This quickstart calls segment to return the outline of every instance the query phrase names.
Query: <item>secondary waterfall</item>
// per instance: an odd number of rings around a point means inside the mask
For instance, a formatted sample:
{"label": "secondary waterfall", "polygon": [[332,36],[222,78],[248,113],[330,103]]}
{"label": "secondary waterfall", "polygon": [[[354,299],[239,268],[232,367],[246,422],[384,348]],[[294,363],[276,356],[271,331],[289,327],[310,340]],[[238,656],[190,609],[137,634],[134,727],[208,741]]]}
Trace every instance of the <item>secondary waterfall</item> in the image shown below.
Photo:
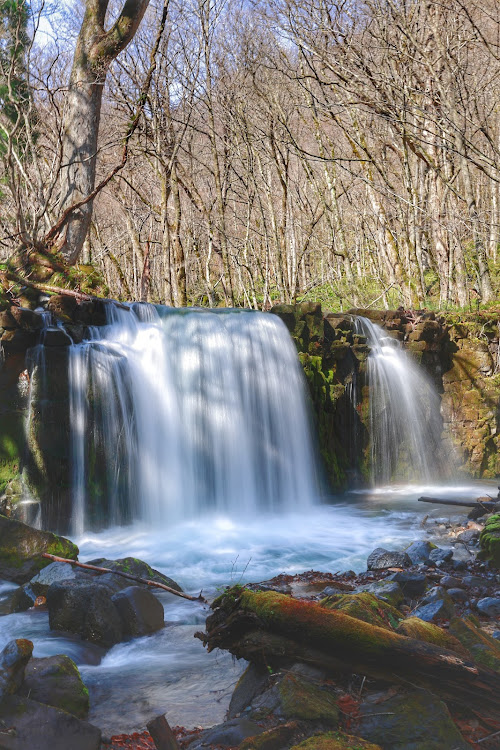
{"label": "secondary waterfall", "polygon": [[449,475],[453,460],[449,451],[447,456],[442,437],[442,426],[439,397],[430,379],[402,349],[398,341],[391,337],[381,328],[373,324],[369,319],[359,317],[355,319],[356,332],[366,337],[371,351],[367,361],[367,374],[370,391],[369,411],[370,455],[371,476],[373,484],[383,484],[395,479],[416,479],[425,481]]}
{"label": "secondary waterfall", "polygon": [[315,456],[304,392],[305,384],[295,348],[283,322],[274,315],[254,312],[175,311],[150,305],[117,306],[108,304],[108,326],[90,329],[88,340],[69,348],[70,416],[73,471],[73,533],[80,534],[85,528],[116,524],[141,519],[157,524],[195,518],[205,511],[240,513],[268,510],[299,510],[313,503],[318,491]]}

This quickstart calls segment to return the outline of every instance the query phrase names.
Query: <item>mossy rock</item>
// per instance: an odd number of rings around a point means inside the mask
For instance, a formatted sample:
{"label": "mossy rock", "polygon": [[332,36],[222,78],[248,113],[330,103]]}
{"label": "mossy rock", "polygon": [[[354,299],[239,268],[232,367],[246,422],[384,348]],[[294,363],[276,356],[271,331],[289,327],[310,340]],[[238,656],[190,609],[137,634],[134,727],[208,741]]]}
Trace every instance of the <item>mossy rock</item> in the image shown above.
{"label": "mossy rock", "polygon": [[78,556],[78,548],[71,541],[50,532],[37,530],[19,521],[0,515],[0,578],[22,584],[27,582],[43,568],[51,563],[51,559],[43,558],[41,554],[46,553],[65,558],[76,560]]}
{"label": "mossy rock", "polygon": [[361,593],[331,596],[327,597],[319,603],[327,609],[338,610],[350,616],[376,626],[389,630],[393,630],[399,626],[402,616],[399,611],[370,592],[359,592]]}
{"label": "mossy rock", "polygon": [[288,744],[299,727],[296,722],[289,722],[263,732],[262,734],[255,735],[247,738],[238,746],[238,750],[283,750]]}
{"label": "mossy rock", "polygon": [[495,567],[500,568],[500,514],[495,514],[488,519],[480,535],[479,542],[481,549],[480,558],[484,560],[489,560]]}
{"label": "mossy rock", "polygon": [[23,695],[37,701],[63,710],[81,719],[87,718],[89,710],[89,693],[83,682],[76,664],[67,655],[58,655],[45,658],[34,658],[30,660],[25,670],[25,678],[19,694]]}
{"label": "mossy rock", "polygon": [[406,693],[379,695],[373,694],[360,705],[356,732],[366,740],[379,744],[386,750],[465,750],[470,749],[470,744],[466,743],[453,721],[445,704],[427,691],[419,690]]}
{"label": "mossy rock", "polygon": [[411,617],[402,621],[399,625],[396,631],[402,635],[432,644],[453,651],[461,656],[470,658],[470,654],[466,647],[455,637],[445,630],[430,622],[427,622],[417,617]]}
{"label": "mossy rock", "polygon": [[281,712],[284,717],[312,721],[323,721],[330,725],[337,725],[339,721],[339,712],[335,695],[331,692],[293,674],[288,674],[281,681],[278,686],[281,703]]}
{"label": "mossy rock", "polygon": [[381,746],[367,741],[359,737],[350,735],[340,732],[329,732],[315,735],[292,747],[290,750],[382,750]]}
{"label": "mossy rock", "polygon": [[470,653],[475,661],[479,664],[488,667],[493,670],[500,673],[500,642],[481,629],[478,621],[474,618],[471,617],[467,618],[454,618],[450,621],[449,628],[449,633],[457,639]]}
{"label": "mossy rock", "polygon": [[103,558],[95,559],[88,562],[99,567],[108,568],[113,571],[118,571],[149,580],[164,584],[177,591],[182,592],[182,588],[174,580],[154,569],[145,562],[137,558],[131,557],[128,557],[116,560],[110,560]]}

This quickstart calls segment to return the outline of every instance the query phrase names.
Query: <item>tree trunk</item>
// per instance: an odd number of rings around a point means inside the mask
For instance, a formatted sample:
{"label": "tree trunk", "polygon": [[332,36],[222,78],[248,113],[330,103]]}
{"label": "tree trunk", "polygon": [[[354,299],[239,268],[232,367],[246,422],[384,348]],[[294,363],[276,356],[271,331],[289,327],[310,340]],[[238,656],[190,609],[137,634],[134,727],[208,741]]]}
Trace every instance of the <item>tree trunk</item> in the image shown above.
{"label": "tree trunk", "polygon": [[480,711],[483,716],[498,717],[500,710],[500,676],[488,668],[480,667],[470,659],[464,659],[453,652],[370,624],[341,612],[327,609],[316,603],[296,600],[291,597],[273,592],[255,592],[234,586],[212,604],[215,611],[206,621],[207,632],[196,634],[211,651],[215,648],[227,649],[237,657],[271,665],[297,660],[316,665],[333,672],[340,671],[367,675],[392,682],[412,683],[428,688],[445,699]]}
{"label": "tree trunk", "polygon": [[[60,217],[73,205],[91,195],[95,185],[97,146],[103,89],[107,72],[111,63],[132,39],[149,4],[149,0],[126,0],[121,13],[114,25],[106,32],[104,26],[109,0],[87,0],[85,12],[76,47],[70,79],[63,123],[62,148],[61,189],[58,209]],[[70,212],[55,239],[54,246],[71,265],[76,262],[82,250],[92,217],[92,199]]]}

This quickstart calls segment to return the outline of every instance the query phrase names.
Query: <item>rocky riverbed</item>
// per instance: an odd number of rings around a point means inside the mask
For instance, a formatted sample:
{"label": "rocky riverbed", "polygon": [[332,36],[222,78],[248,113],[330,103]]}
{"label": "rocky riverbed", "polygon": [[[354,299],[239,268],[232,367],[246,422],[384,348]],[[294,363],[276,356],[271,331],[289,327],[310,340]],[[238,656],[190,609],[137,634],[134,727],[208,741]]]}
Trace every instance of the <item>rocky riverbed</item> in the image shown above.
{"label": "rocky riverbed", "polygon": [[[375,671],[369,662],[336,668],[307,657],[297,643],[314,648],[321,642],[308,630],[293,635],[295,652],[276,639],[270,650],[248,651],[249,635],[242,631],[233,653],[250,655],[249,665],[233,691],[226,720],[210,728],[175,728],[172,737],[180,748],[194,750],[228,748],[264,750],[335,750],[349,747],[394,750],[475,747],[488,750],[497,749],[500,727],[485,702],[483,712],[474,702],[443,695],[439,684],[429,685],[413,675],[406,680]],[[489,515],[478,518],[423,517],[421,538],[401,549],[377,547],[368,556],[365,571],[307,572],[230,588],[213,604],[214,616],[231,601],[253,596],[275,597],[272,607],[295,602],[307,612],[319,613],[320,620],[342,615],[356,633],[356,622],[403,642],[427,644],[448,659],[464,662],[500,687],[500,569],[489,558],[494,553],[499,516]],[[8,574],[22,586],[4,586],[3,612],[35,606],[48,609],[51,627],[74,631],[82,639],[104,650],[117,641],[151,633],[163,626],[162,606],[148,586],[133,586],[115,573],[98,575],[56,561],[40,570],[44,545],[55,545],[50,534],[42,539],[30,528],[26,530],[32,548],[25,548],[16,567],[11,547],[9,562],[18,572]],[[14,640],[4,649],[0,661],[0,747],[20,749],[36,746],[40,750],[73,747],[84,750],[115,750],[119,747],[154,748],[154,742],[144,727],[132,735],[103,734],[88,721],[88,694],[75,665],[66,655],[34,660],[30,641]],[[175,582],[133,558],[117,561],[100,559],[99,565],[135,574],[175,586]],[[11,533],[0,538],[0,562],[6,559],[6,539]],[[266,629],[263,613],[252,617],[253,626]],[[4,529],[14,524],[19,541],[23,526],[1,518]],[[210,638],[210,617],[201,639]],[[29,737],[36,723],[37,744]]]}

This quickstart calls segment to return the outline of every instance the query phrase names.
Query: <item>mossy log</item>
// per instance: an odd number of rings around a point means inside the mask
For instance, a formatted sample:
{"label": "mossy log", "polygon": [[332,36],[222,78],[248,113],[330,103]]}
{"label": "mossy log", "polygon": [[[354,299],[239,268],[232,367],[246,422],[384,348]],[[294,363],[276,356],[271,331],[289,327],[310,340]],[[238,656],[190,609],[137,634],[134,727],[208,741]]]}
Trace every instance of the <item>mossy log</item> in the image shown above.
{"label": "mossy log", "polygon": [[500,716],[500,680],[499,675],[450,650],[398,634],[354,618],[339,611],[329,610],[316,603],[302,601],[274,592],[256,592],[235,586],[212,603],[213,613],[206,620],[206,633],[196,633],[210,651],[216,648],[228,649],[235,657],[274,667],[296,660],[315,665],[334,673],[341,672],[364,674],[377,678],[425,687],[445,700],[466,706],[492,718]]}

